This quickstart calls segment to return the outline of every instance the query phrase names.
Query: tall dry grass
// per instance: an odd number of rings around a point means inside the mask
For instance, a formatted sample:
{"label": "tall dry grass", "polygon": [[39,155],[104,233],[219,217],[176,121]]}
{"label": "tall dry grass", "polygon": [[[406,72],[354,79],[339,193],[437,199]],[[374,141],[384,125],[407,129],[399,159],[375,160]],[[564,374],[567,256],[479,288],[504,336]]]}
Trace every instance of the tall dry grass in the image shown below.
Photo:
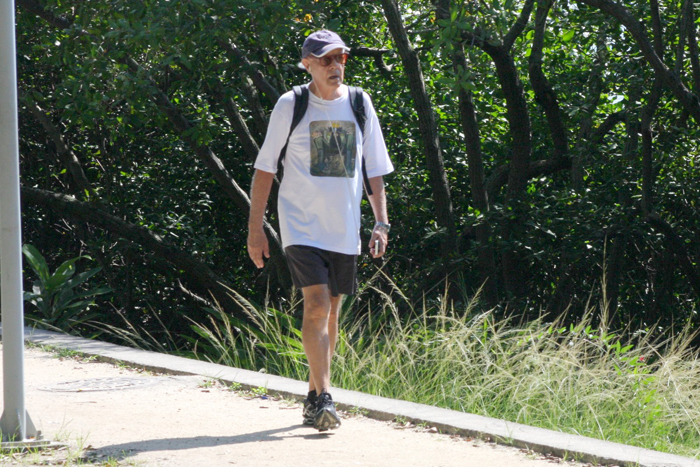
{"label": "tall dry grass", "polygon": [[[513,421],[692,457],[700,457],[700,364],[698,350],[691,346],[692,334],[689,328],[671,335],[654,336],[644,331],[609,329],[606,305],[589,306],[588,314],[569,325],[565,316],[551,318],[545,316],[524,324],[511,319],[497,319],[493,312],[480,310],[475,299],[457,308],[444,297],[434,303],[411,304],[395,284],[389,294],[373,287],[371,281],[358,295],[346,301],[333,368],[333,384],[338,387]],[[210,322],[191,324],[198,337],[192,340],[195,357],[242,368],[252,369],[304,380],[308,373],[299,331],[298,300],[292,300],[288,309],[280,310],[267,305],[255,305],[232,290],[232,294],[248,317],[247,321],[237,320],[219,310],[211,310]]]}

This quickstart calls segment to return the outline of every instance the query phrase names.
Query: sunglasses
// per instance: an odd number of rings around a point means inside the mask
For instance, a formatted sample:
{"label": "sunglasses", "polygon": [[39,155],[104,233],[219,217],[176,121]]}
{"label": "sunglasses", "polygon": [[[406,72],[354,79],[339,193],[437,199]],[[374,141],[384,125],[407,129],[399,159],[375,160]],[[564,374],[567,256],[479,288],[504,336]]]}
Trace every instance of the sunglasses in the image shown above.
{"label": "sunglasses", "polygon": [[321,65],[325,67],[330,65],[334,61],[342,65],[346,65],[349,55],[350,54],[344,53],[333,55],[331,56],[327,55],[322,57],[313,57],[320,61]]}

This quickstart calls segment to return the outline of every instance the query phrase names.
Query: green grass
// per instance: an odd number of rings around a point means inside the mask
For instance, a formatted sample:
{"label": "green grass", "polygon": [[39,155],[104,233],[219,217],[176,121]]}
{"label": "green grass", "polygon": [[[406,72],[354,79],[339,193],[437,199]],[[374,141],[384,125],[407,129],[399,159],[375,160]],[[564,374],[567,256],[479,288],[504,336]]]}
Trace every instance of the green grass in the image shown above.
{"label": "green grass", "polygon": [[33,343],[33,342],[25,339],[25,346],[28,348],[36,348],[54,355],[59,359],[72,359],[72,360],[89,362],[97,360],[97,355],[89,355],[82,352],[50,345]]}
{"label": "green grass", "polygon": [[[697,349],[692,349],[690,332],[686,330],[671,336],[653,338],[643,332],[608,330],[605,306],[594,308],[575,324],[564,325],[565,317],[539,319],[522,325],[511,319],[496,320],[493,313],[478,311],[475,300],[458,310],[444,299],[433,305],[412,306],[396,287],[390,295],[374,289],[381,298],[381,303],[365,303],[361,294],[344,305],[344,316],[333,366],[333,386],[382,396],[426,404],[693,457],[700,457],[700,361]],[[213,311],[210,323],[192,324],[199,336],[195,353],[198,358],[304,380],[308,372],[293,311],[258,307],[233,293],[254,324],[244,324],[219,311]],[[356,307],[364,318],[356,319],[350,311]]]}
{"label": "green grass", "polygon": [[86,438],[78,437],[71,442],[72,435],[65,431],[65,425],[54,436],[53,441],[60,443],[49,447],[37,448],[3,448],[0,444],[0,465],[34,466],[53,465],[71,467],[91,466],[96,467],[125,467],[129,466],[138,467],[142,463],[131,459],[120,459],[109,456],[103,456],[91,457],[90,448],[86,446]]}

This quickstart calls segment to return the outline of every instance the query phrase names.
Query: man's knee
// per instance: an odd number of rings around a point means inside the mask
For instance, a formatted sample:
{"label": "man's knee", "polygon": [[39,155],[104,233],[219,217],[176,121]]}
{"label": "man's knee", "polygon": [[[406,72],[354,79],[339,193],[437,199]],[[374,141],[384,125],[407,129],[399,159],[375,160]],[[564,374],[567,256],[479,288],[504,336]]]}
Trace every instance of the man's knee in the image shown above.
{"label": "man's knee", "polygon": [[308,317],[314,319],[318,319],[320,318],[327,319],[331,311],[331,302],[330,291],[326,285],[315,285],[303,288],[302,288],[304,300],[304,317]]}

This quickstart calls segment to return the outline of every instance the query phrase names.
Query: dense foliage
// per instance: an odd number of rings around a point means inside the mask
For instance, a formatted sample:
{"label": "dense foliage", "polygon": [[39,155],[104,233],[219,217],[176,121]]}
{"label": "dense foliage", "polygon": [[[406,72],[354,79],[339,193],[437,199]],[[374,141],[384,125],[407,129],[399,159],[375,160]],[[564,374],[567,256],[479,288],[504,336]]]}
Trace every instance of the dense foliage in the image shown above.
{"label": "dense foliage", "polygon": [[[386,179],[393,236],[384,270],[412,300],[437,300],[447,287],[449,299],[480,294],[485,306],[535,317],[543,311],[583,313],[589,300],[609,302],[615,320],[640,328],[696,322],[700,291],[700,154],[698,146],[700,75],[695,4],[687,0],[658,5],[656,0],[616,3],[611,0],[495,0],[491,2],[409,1],[316,1],[112,0],[108,2],[59,0],[17,0],[21,165],[25,242],[36,246],[52,269],[72,258],[88,254],[102,270],[89,280],[93,288],[103,282],[116,292],[101,296],[89,312],[98,311],[101,324],[120,326],[124,320],[151,333],[166,330],[173,336],[192,336],[188,318],[201,323],[213,301],[241,320],[247,318],[227,289],[259,302],[289,300],[288,280],[275,231],[274,201],[269,214],[273,257],[262,274],[255,270],[246,253],[247,197],[255,154],[265,135],[267,118],[280,94],[309,78],[298,67],[300,44],[309,32],[323,27],[337,30],[353,50],[345,77],[371,94],[397,171]],[[379,266],[366,259],[359,265],[363,279]],[[95,330],[75,317],[84,333]],[[365,235],[372,221],[366,208]]]}

